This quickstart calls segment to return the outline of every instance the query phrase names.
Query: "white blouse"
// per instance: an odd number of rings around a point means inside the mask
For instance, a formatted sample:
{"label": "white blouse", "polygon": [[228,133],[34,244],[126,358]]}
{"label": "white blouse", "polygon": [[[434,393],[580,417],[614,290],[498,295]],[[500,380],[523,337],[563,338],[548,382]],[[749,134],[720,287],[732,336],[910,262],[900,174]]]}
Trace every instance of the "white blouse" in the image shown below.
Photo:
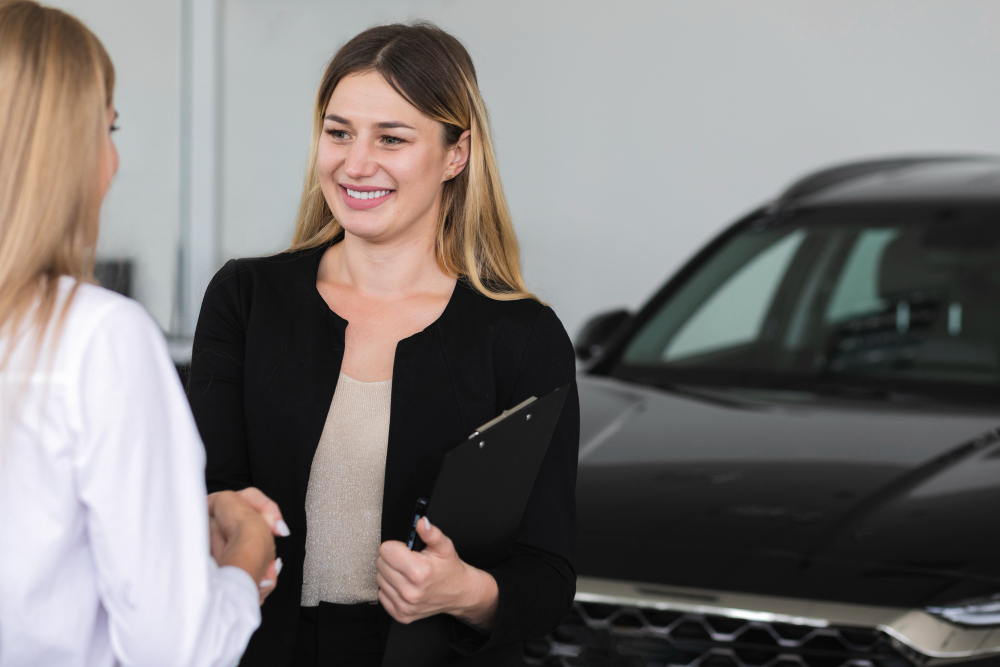
{"label": "white blouse", "polygon": [[[133,665],[181,667],[235,665],[260,621],[256,582],[236,566],[219,568],[209,555],[203,447],[160,330],[139,304],[94,285],[81,285],[70,307],[57,346],[49,334],[33,371],[25,372],[35,340],[22,340],[0,378],[0,667]],[[59,290],[64,300],[75,281],[62,277]],[[5,353],[10,341],[0,340],[0,355]]]}

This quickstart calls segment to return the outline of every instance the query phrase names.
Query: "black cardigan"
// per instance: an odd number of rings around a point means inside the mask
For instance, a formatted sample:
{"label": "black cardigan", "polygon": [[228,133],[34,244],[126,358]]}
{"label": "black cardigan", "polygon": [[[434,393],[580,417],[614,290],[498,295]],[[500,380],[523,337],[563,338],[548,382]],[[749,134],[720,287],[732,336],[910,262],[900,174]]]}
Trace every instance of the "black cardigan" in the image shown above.
{"label": "black cardigan", "polygon": [[[439,320],[397,344],[394,362],[381,532],[381,540],[406,540],[416,499],[429,494],[443,453],[502,410],[570,382],[572,387],[525,513],[513,551],[492,563],[470,563],[490,571],[499,586],[499,614],[490,636],[477,636],[448,615],[435,618],[418,644],[433,653],[451,655],[448,665],[520,665],[523,640],[552,632],[571,609],[576,576],[571,563],[575,532],[575,486],[579,432],[579,406],[576,389],[574,352],[566,332],[551,309],[533,300],[499,301],[485,297],[460,280]],[[251,640],[241,665],[278,667],[291,661],[299,616],[306,531],[305,498],[312,460],[328,413],[342,362],[347,322],[331,310],[316,289],[319,262],[327,246],[263,258],[231,260],[215,275],[206,292],[195,335],[188,397],[207,452],[208,491],[257,486],[280,505],[292,536],[278,540],[277,550],[284,563],[278,586],[262,607],[263,623]],[[383,630],[393,622],[383,609]]]}

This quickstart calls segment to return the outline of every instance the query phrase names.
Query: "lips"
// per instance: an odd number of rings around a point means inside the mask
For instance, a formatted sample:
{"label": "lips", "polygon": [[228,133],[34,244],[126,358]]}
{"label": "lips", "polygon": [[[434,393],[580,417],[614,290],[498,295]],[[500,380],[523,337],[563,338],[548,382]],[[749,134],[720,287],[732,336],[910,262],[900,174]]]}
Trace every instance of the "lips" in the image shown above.
{"label": "lips", "polygon": [[370,186],[353,186],[349,188],[343,185],[339,185],[345,203],[349,208],[356,209],[370,209],[380,205],[386,201],[394,194],[395,190],[383,189]]}

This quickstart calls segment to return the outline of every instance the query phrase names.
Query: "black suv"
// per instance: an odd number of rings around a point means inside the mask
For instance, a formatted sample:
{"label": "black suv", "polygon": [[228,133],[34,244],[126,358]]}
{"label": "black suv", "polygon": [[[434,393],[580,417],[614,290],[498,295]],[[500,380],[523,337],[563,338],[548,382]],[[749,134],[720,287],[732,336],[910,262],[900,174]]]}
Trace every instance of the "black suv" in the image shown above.
{"label": "black suv", "polygon": [[740,220],[708,245],[635,315],[622,311],[596,316],[581,332],[576,349],[586,365],[579,378],[583,415],[578,494],[577,602],[571,618],[554,634],[527,647],[528,662],[549,665],[688,665],[694,667],[902,667],[967,662],[1000,666],[1000,311],[1000,158],[940,157],[878,160],[830,168],[797,182],[780,198]]}

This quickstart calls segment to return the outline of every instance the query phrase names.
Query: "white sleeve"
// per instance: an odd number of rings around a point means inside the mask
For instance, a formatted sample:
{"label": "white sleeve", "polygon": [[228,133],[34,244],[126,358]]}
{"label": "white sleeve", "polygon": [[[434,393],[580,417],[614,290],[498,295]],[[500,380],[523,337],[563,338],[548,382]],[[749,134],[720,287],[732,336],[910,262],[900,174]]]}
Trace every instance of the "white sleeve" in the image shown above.
{"label": "white sleeve", "polygon": [[88,536],[97,574],[100,596],[108,615],[113,652],[124,665],[179,667],[236,665],[260,619],[257,587],[251,576],[236,567],[219,568],[210,557],[204,467],[205,454],[178,377],[161,333],[147,313],[135,303],[123,300],[108,309],[86,341],[79,378],[81,440],[75,463],[79,498],[86,508]]}

